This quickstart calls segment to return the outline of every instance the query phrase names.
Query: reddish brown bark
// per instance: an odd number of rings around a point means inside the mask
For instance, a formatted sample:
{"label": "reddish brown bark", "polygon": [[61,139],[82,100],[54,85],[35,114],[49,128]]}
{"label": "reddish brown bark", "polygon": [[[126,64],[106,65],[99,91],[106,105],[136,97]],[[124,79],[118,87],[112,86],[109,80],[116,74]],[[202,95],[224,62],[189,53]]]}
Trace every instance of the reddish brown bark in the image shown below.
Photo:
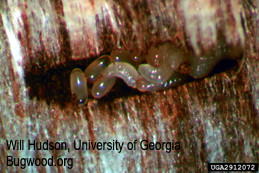
{"label": "reddish brown bark", "polygon": [[[74,158],[73,171],[93,171],[97,172],[112,171],[147,172],[155,171],[159,172],[172,171],[207,171],[207,162],[254,162],[258,162],[258,112],[259,108],[258,97],[258,53],[256,49],[256,31],[255,17],[257,9],[254,2],[218,2],[204,3],[200,1],[193,3],[186,1],[144,3],[127,1],[115,2],[108,1],[111,12],[98,9],[101,3],[90,1],[92,8],[87,9],[88,2],[76,4],[57,1],[29,4],[20,0],[16,8],[21,9],[22,18],[8,25],[5,20],[11,20],[12,15],[16,12],[10,1],[1,6],[0,32],[1,42],[0,77],[1,107],[0,120],[0,156],[0,169],[10,171],[23,171],[20,167],[6,167],[6,156],[11,155],[15,157],[49,157],[53,156],[56,160],[60,157]],[[233,54],[245,49],[244,59],[238,61],[238,65],[222,73],[214,75],[198,81],[194,81],[165,91],[150,93],[133,93],[125,96],[123,91],[119,91],[120,97],[114,92],[105,99],[101,100],[90,99],[86,106],[79,107],[70,101],[69,84],[68,78],[70,70],[81,63],[87,63],[91,60],[77,60],[96,56],[103,52],[108,52],[114,47],[124,46],[131,50],[145,51],[152,44],[169,40],[178,44],[176,37],[185,48],[189,48],[195,54],[211,51],[215,45],[213,40],[206,41],[207,37],[201,33],[199,29],[203,24],[208,27],[206,31],[211,30],[211,25],[205,25],[209,21],[198,15],[191,21],[197,21],[198,25],[194,33],[197,33],[197,42],[190,41],[193,33],[183,29],[194,23],[186,23],[188,16],[194,13],[193,9],[184,11],[186,4],[200,7],[200,14],[211,8],[216,8],[215,15],[210,16],[216,21],[220,20],[216,32],[225,35],[226,41]],[[160,141],[169,142],[173,140],[181,143],[181,150],[168,153],[164,151],[144,150],[130,151],[124,148],[122,152],[114,151],[98,151],[94,150],[86,151],[29,151],[7,150],[5,139],[34,139],[38,141],[64,141],[70,144],[75,139],[81,139],[85,141],[111,141],[117,139],[122,142],[146,139],[150,141]],[[21,52],[24,64],[17,64],[13,59],[12,47],[14,43],[8,37],[8,30],[13,30],[22,46]],[[238,7],[246,32],[244,46],[242,42],[242,35],[236,23],[226,22],[236,17],[233,7]],[[33,170],[44,172],[50,170],[61,171],[70,170],[66,167],[29,167]],[[83,15],[94,17],[96,26],[88,26]],[[65,19],[75,15],[78,25],[74,26]],[[20,76],[15,66],[23,66],[25,76]],[[47,19],[51,27],[47,26],[43,31],[43,19]],[[196,42],[200,50],[194,49]],[[98,15],[93,15],[98,11]]]}

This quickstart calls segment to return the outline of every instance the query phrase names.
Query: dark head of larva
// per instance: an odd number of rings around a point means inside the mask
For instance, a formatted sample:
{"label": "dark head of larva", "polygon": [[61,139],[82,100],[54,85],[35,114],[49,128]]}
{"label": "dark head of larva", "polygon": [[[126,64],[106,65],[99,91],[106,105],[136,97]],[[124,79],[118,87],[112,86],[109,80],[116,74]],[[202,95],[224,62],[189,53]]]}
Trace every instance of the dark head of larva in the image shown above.
{"label": "dark head of larva", "polygon": [[[219,61],[225,58],[223,53],[219,55],[215,56],[210,55],[206,56],[197,57],[193,54],[177,47],[169,41],[158,46],[151,46],[145,55],[140,55],[135,52],[124,50],[114,50],[108,55],[104,55],[99,57],[95,60],[85,69],[84,73],[79,69],[75,69],[71,72],[70,81],[71,91],[77,98],[82,105],[87,98],[87,86],[86,82],[93,85],[91,89],[91,94],[94,98],[99,99],[101,98],[111,91],[115,84],[117,79],[121,79],[128,86],[141,92],[151,92],[166,89],[183,83],[188,81],[192,78],[196,79],[205,77],[210,73]],[[186,63],[189,69],[183,73],[181,69],[182,65],[186,67]]]}

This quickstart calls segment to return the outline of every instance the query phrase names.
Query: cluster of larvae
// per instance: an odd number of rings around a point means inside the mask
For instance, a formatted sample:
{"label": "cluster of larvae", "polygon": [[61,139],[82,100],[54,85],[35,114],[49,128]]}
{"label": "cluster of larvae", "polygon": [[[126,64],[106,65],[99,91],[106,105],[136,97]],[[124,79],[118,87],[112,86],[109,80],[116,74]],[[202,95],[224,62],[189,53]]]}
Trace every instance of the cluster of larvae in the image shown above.
{"label": "cluster of larvae", "polygon": [[[70,84],[72,95],[77,97],[79,104],[83,104],[87,101],[88,97],[87,83],[93,84],[91,91],[92,96],[98,99],[104,96],[112,89],[116,82],[117,78],[121,78],[129,87],[135,88],[142,92],[162,90],[177,85],[185,80],[189,75],[195,78],[200,78],[206,76],[212,69],[219,60],[216,58],[204,57],[197,58],[193,56],[189,56],[181,49],[176,48],[172,43],[167,42],[157,47],[155,46],[150,47],[146,55],[140,56],[136,56],[136,53],[123,50],[113,50],[110,55],[103,55],[95,60],[86,68],[83,73],[81,69],[77,68],[72,71],[70,77]],[[180,72],[180,66],[185,63],[190,64],[190,69],[187,74]]]}

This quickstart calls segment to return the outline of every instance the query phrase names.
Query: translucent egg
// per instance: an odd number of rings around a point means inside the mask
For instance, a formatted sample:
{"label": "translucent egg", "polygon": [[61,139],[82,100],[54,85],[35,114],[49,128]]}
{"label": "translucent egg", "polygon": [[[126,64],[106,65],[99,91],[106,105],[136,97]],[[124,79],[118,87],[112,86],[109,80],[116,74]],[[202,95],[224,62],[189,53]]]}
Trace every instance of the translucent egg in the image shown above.
{"label": "translucent egg", "polygon": [[149,65],[154,66],[152,67],[157,67],[162,66],[163,63],[168,59],[172,57],[172,56],[175,52],[175,48],[171,43],[167,42],[157,47],[153,46],[150,47],[146,56],[145,57]]}
{"label": "translucent egg", "polygon": [[105,95],[112,89],[116,82],[116,77],[109,78],[105,77],[101,77],[103,78],[99,78],[94,84],[91,91],[93,97],[98,99],[104,96]]}
{"label": "translucent egg", "polygon": [[85,70],[85,76],[87,77],[87,81],[90,83],[92,83],[97,80],[97,79],[99,76],[107,66],[111,63],[111,59],[110,56],[106,55],[104,55],[98,58],[89,65]]}
{"label": "translucent egg", "polygon": [[212,71],[215,66],[221,59],[221,57],[219,56],[206,56],[202,57],[198,57],[200,58],[195,57],[191,58],[191,68],[190,75],[195,78],[197,79],[202,78],[206,76]]}
{"label": "translucent egg", "polygon": [[83,104],[87,101],[88,97],[87,85],[85,76],[81,69],[77,68],[73,70],[70,75],[70,85],[72,96],[75,97],[79,104]]}
{"label": "translucent egg", "polygon": [[113,50],[110,55],[112,61],[115,62],[124,62],[133,63],[132,59],[133,55],[128,51],[124,50]]}
{"label": "translucent egg", "polygon": [[160,84],[166,82],[174,72],[178,69],[180,65],[186,61],[186,59],[182,52],[170,43],[165,43],[157,47],[152,46],[151,48],[150,48],[146,57],[148,64],[143,64],[139,65],[138,70],[139,73],[150,83],[156,84]]}
{"label": "translucent egg", "polygon": [[162,65],[160,64],[164,61],[165,57],[163,53],[164,51],[163,47],[159,46],[161,47],[155,47],[154,46],[150,47],[150,48],[147,55],[145,56],[148,63],[150,65],[154,67],[157,67]]}
{"label": "translucent egg", "polygon": [[135,67],[142,62],[145,61],[145,57],[144,56],[140,56],[136,51],[117,50],[112,50],[111,54],[110,55],[112,62],[126,62],[130,64]]}

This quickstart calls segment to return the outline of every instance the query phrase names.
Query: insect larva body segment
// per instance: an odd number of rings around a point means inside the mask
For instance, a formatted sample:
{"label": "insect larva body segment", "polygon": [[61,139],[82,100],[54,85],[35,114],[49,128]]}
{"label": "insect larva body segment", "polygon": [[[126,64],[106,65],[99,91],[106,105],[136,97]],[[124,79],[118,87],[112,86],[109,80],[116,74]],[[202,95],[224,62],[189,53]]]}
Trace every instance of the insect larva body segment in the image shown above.
{"label": "insect larva body segment", "polygon": [[[88,82],[93,84],[92,90],[91,92],[93,97],[98,99],[104,96],[112,89],[116,82],[116,78],[120,78],[130,87],[135,88],[142,92],[150,91],[151,92],[166,89],[180,84],[190,80],[191,77],[196,79],[204,77],[210,73],[218,62],[223,59],[225,54],[220,51],[220,49],[213,53],[204,54],[204,56],[196,57],[191,51],[187,52],[186,50],[180,48],[169,42],[167,42],[157,47],[151,46],[145,55],[139,55],[133,51],[121,50],[113,50],[110,55],[104,55],[98,58],[94,61],[86,68],[85,73]],[[81,95],[78,93],[86,93],[82,91],[84,87],[79,89],[70,87],[75,90],[71,92],[74,93],[80,98],[84,98],[86,94]],[[72,72],[76,73],[79,76],[85,77],[77,70]],[[73,82],[76,82],[76,80],[71,81],[71,87]],[[137,56],[138,61],[135,60]],[[182,70],[183,66],[185,70]]]}

